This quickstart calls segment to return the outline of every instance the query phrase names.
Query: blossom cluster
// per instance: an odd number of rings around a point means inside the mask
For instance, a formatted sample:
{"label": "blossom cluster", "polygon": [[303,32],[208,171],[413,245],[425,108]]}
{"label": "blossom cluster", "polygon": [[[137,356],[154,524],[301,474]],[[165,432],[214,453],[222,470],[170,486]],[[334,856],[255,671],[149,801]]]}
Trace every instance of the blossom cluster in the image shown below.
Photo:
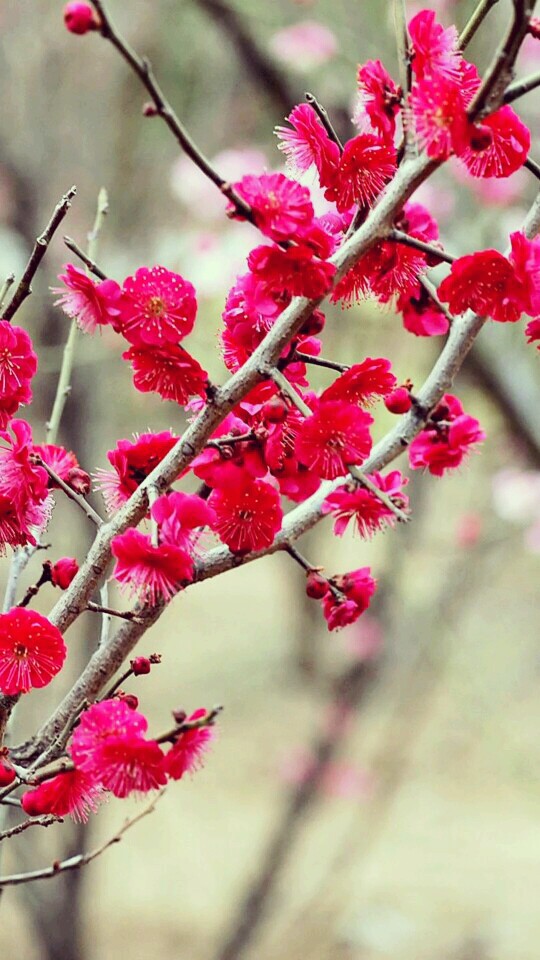
{"label": "blossom cluster", "polygon": [[[513,231],[507,256],[492,248],[456,258],[434,294],[424,275],[449,258],[440,243],[439,226],[428,209],[414,199],[402,204],[353,265],[338,272],[336,252],[365,220],[395,176],[411,143],[437,164],[455,154],[472,178],[506,178],[525,164],[531,133],[510,106],[476,110],[482,81],[476,67],[462,56],[455,27],[444,28],[426,9],[409,21],[412,87],[404,92],[378,59],[358,66],[353,136],[342,142],[315,101],[295,106],[276,132],[287,172],[251,173],[223,186],[230,219],[249,221],[260,236],[226,297],[219,338],[224,367],[239,382],[246,365],[264,357],[240,400],[224,404],[219,425],[193,452],[189,465],[170,480],[182,435],[171,430],[146,432],[118,442],[95,477],[109,516],[113,520],[143,484],[142,523],[129,526],[124,510],[109,542],[115,583],[138,601],[135,610],[116,615],[132,621],[163,606],[195,580],[211,546],[233,563],[285,547],[306,570],[306,595],[320,603],[329,631],[352,624],[367,610],[377,587],[370,566],[328,575],[299,556],[284,533],[287,512],[314,497],[320,517],[330,516],[337,537],[351,529],[366,540],[408,517],[407,476],[397,469],[384,473],[370,465],[378,414],[408,415],[418,428],[408,447],[408,466],[439,477],[459,467],[486,434],[451,392],[426,407],[410,380],[396,376],[388,357],[364,357],[344,366],[320,357],[326,317],[320,308],[325,297],[346,306],[366,296],[395,307],[407,330],[419,337],[446,334],[453,316],[469,310],[498,322],[515,322],[528,315],[527,339],[540,343],[540,242]],[[134,388],[180,406],[190,416],[216,409],[221,391],[185,346],[197,320],[197,294],[190,280],[162,265],[141,266],[120,283],[89,262],[89,273],[68,262],[54,291],[58,307],[88,335],[109,329],[123,342],[123,359],[132,366]],[[136,697],[113,688],[101,699],[84,708],[73,724],[62,769],[26,791],[20,801],[27,815],[51,814],[85,819],[108,793],[120,798],[155,790],[197,768],[213,734],[206,710],[177,718],[173,733],[152,739]],[[57,496],[63,491],[84,507],[93,482],[73,452],[53,443],[36,444],[29,424],[17,414],[31,399],[37,359],[29,333],[4,319],[0,321],[0,550],[39,546]],[[44,583],[65,591],[82,580],[77,557],[45,561],[40,579],[18,604],[0,615],[0,694],[15,698],[53,682],[68,653],[60,629],[28,605]],[[271,364],[262,345],[297,297],[304,298],[302,320],[279,343]],[[81,36],[103,26],[90,5],[73,1],[64,9],[67,30]],[[0,787],[10,787],[17,775],[6,750],[0,747]],[[309,372],[317,363],[332,379],[322,390],[313,389]],[[304,180],[311,171],[324,199],[321,211]],[[129,675],[148,674],[151,660],[136,657]]]}
{"label": "blossom cluster", "polygon": [[204,724],[208,712],[203,709],[197,710],[174,732],[168,737],[169,744],[166,752],[158,741],[147,737],[148,722],[145,716],[129,704],[126,698],[103,699],[84,711],[67,747],[73,765],[21,795],[21,805],[29,816],[51,814],[61,817],[69,814],[74,820],[85,821],[109,793],[121,799],[135,793],[139,795],[164,786],[168,780],[180,780],[184,775],[197,769],[213,735],[212,729]]}

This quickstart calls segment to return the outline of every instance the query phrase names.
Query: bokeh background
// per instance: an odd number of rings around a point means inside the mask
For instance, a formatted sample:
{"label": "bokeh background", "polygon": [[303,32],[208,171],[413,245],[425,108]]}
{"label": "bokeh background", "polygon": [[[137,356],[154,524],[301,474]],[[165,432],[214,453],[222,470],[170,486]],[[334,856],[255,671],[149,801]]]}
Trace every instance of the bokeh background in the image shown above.
{"label": "bokeh background", "polygon": [[[0,954],[18,960],[237,960],[443,960],[537,960],[540,937],[540,671],[538,582],[540,567],[540,440],[538,360],[519,323],[508,330],[491,324],[459,378],[456,391],[487,430],[488,440],[458,473],[439,480],[415,474],[410,485],[415,521],[367,544],[349,535],[337,543],[327,522],[302,540],[302,551],[332,572],[370,564],[379,580],[378,600],[356,626],[328,635],[316,604],[304,598],[302,573],[287,556],[276,556],[186,590],[141,644],[140,653],[161,652],[164,664],[131,685],[156,730],[167,726],[170,708],[224,704],[218,737],[202,773],[171,788],[154,813],[87,870],[4,892],[1,905]],[[199,292],[200,315],[188,346],[219,383],[225,376],[216,341],[225,293],[256,239],[251,227],[226,221],[223,201],[182,156],[161,122],[143,118],[141,89],[111,48],[97,37],[75,38],[62,29],[62,3],[51,0],[4,0],[1,6],[0,277],[20,269],[59,196],[74,182],[79,190],[64,229],[84,246],[101,185],[109,191],[110,212],[99,243],[99,263],[120,280],[142,264],[161,263],[193,280]],[[391,2],[381,0],[152,0],[110,0],[111,12],[136,48],[148,54],[167,93],[199,145],[229,177],[281,167],[272,130],[309,89],[324,103],[342,131],[347,134],[358,61],[379,57],[396,72]],[[81,337],[61,437],[89,471],[106,465],[106,451],[135,431],[183,427],[182,411],[135,392],[117,340],[106,332],[98,338]],[[418,196],[439,219],[443,241],[454,254],[505,244],[510,231],[518,228],[537,185],[526,171],[500,183],[472,182],[450,163]],[[379,355],[390,356],[399,377],[421,382],[441,347],[442,338],[418,339],[403,331],[399,318],[368,303],[347,311],[329,310],[324,355],[348,362]],[[49,291],[68,256],[58,235],[19,318],[34,335],[41,357],[31,417],[37,439],[43,437],[68,328]],[[86,828],[66,826],[31,831],[4,846],[2,872],[29,869],[95,845],[115,831],[137,804],[112,800]],[[95,644],[99,623],[88,617],[69,630],[69,669],[46,690],[30,697],[17,714],[15,741],[41,722]],[[51,526],[52,553],[84,556],[90,534],[70,504],[61,504]],[[501,36],[512,4],[501,0],[471,48],[471,57],[483,67]],[[474,2],[429,3],[449,22],[466,23]],[[518,76],[539,68],[540,45],[530,41],[519,56]],[[540,97],[534,92],[520,103],[521,114],[537,134]],[[376,421],[381,434],[392,419],[383,411]],[[39,600],[45,613],[54,599],[51,592]]]}

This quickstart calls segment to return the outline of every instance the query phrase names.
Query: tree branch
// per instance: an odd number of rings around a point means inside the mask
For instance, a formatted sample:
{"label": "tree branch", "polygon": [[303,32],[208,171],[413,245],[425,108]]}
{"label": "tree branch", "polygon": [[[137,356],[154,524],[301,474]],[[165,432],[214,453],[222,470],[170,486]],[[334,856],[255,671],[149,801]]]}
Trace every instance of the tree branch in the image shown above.
{"label": "tree branch", "polygon": [[31,294],[31,283],[52,239],[55,232],[69,210],[72,200],[76,193],[76,187],[72,186],[66,193],[57,205],[50,220],[42,234],[37,238],[22,277],[0,319],[10,321],[26,298]]}
{"label": "tree branch", "polygon": [[78,869],[90,863],[115,844],[120,842],[125,833],[141,820],[153,812],[159,800],[165,791],[161,789],[149,804],[137,814],[126,821],[122,827],[109,839],[93,850],[61,861],[57,861],[50,866],[37,870],[0,877],[0,888],[28,883],[38,880],[51,878],[65,872]]}
{"label": "tree branch", "polygon": [[480,0],[480,1],[459,37],[459,49],[465,50],[468,45],[481,25],[483,21],[492,8],[500,1],[498,0]]}
{"label": "tree branch", "polygon": [[251,208],[236,194],[232,188],[218,173],[194,142],[181,122],[158,84],[149,61],[135,52],[117,30],[103,0],[91,0],[101,22],[101,35],[115,47],[150,95],[157,115],[162,118],[183,150],[207,178],[211,180],[244,218],[253,222]]}
{"label": "tree branch", "polygon": [[473,121],[494,110],[503,102],[505,91],[512,77],[513,68],[517,55],[528,30],[529,21],[535,6],[536,0],[513,0],[514,11],[512,21],[503,40],[484,77],[481,85],[474,97],[467,111],[469,119]]}

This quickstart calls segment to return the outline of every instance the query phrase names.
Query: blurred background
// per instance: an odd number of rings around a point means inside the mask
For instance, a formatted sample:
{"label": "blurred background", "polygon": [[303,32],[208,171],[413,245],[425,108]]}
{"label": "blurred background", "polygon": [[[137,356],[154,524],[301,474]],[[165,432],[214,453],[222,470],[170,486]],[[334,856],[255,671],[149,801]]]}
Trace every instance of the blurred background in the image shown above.
{"label": "blurred background", "polygon": [[[415,475],[409,483],[415,522],[366,543],[352,536],[334,540],[329,520],[302,540],[301,550],[332,573],[370,564],[379,581],[377,600],[356,626],[328,635],[317,604],[303,597],[303,575],[288,556],[276,556],[188,589],[141,642],[139,653],[161,652],[164,664],[131,684],[156,731],[167,727],[171,708],[225,705],[215,745],[198,776],[172,786],[158,808],[120,843],[84,871],[4,892],[1,905],[0,954],[18,960],[113,960],[122,952],[132,960],[297,960],[537,960],[540,935],[540,697],[539,599],[540,546],[540,394],[537,351],[525,344],[522,324],[486,328],[455,387],[469,412],[481,420],[489,439],[460,471],[441,480]],[[59,197],[75,182],[79,192],[63,228],[84,247],[101,185],[109,190],[110,212],[99,242],[98,262],[119,281],[142,265],[162,264],[190,278],[198,290],[201,314],[187,345],[218,383],[225,377],[216,339],[225,294],[256,240],[252,228],[225,220],[224,201],[182,156],[161,122],[142,118],[142,91],[113,50],[96,36],[73,37],[62,26],[62,3],[49,0],[4,0],[1,6],[0,278],[20,270]],[[273,129],[311,89],[348,137],[357,62],[379,57],[396,74],[391,2],[341,0],[109,0],[111,12],[136,49],[148,53],[164,88],[196,141],[228,178],[281,167]],[[136,431],[183,428],[178,408],[134,391],[117,340],[105,333],[78,339],[72,392],[62,426],[62,441],[89,471],[106,465],[106,451]],[[504,250],[510,230],[518,229],[537,185],[525,170],[504,182],[472,181],[450,163],[417,196],[439,220],[444,244],[455,255],[491,245]],[[398,377],[421,383],[444,341],[411,337],[391,311],[367,303],[347,311],[329,309],[323,354],[344,362],[389,355]],[[49,291],[68,255],[57,235],[19,319],[34,335],[41,359],[30,416],[37,442],[43,439],[68,328]],[[138,803],[110,801],[86,827],[58,826],[29,832],[4,846],[1,872],[30,869],[94,846],[116,830]],[[98,623],[87,616],[68,632],[69,666],[47,690],[33,694],[17,713],[15,742],[40,724],[96,643]],[[90,533],[70,504],[60,504],[50,529],[51,557],[86,553]],[[511,0],[501,0],[470,49],[471,58],[484,67],[510,16]],[[474,2],[430,3],[446,22],[466,23]],[[538,70],[540,45],[529,42],[519,57],[518,76]],[[534,92],[518,104],[522,117],[538,132],[539,98]],[[46,613],[55,599],[49,587],[39,604]],[[376,421],[381,435],[392,420],[384,410]],[[26,574],[25,586],[37,579],[38,559]]]}

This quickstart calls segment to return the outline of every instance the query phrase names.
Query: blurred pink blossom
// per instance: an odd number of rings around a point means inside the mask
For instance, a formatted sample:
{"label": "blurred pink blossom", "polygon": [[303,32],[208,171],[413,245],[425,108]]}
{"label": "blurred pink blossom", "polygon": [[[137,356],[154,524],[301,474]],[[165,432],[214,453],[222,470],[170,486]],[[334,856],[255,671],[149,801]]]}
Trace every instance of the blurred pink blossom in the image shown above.
{"label": "blurred pink blossom", "polygon": [[497,473],[492,479],[492,496],[494,510],[499,517],[505,520],[518,523],[530,521],[540,517],[540,471],[514,469],[508,468]]}
{"label": "blurred pink blossom", "polygon": [[540,519],[539,519],[525,531],[524,540],[526,549],[533,553],[540,554]]}
{"label": "blurred pink blossom", "polygon": [[346,650],[356,659],[362,661],[375,659],[381,653],[384,637],[382,627],[378,620],[368,614],[364,614],[360,620],[341,631],[341,639],[345,641]]}
{"label": "blurred pink blossom", "polygon": [[327,62],[335,56],[338,48],[336,37],[330,29],[315,21],[305,20],[277,32],[270,38],[269,45],[272,52],[280,61],[287,63],[288,67],[300,73],[307,72]]}
{"label": "blurred pink blossom", "polygon": [[479,513],[464,513],[459,519],[456,532],[456,541],[458,546],[464,549],[472,548],[479,540],[482,534],[483,522]]}
{"label": "blurred pink blossom", "polygon": [[[518,74],[524,74],[538,69],[540,58],[540,41],[536,40],[533,36],[527,35],[521,45],[516,64]],[[530,99],[534,100],[534,96]]]}
{"label": "blurred pink blossom", "polygon": [[508,206],[521,199],[528,182],[527,176],[523,168],[507,178],[482,178],[472,177],[464,166],[458,160],[450,163],[451,173],[457,182],[466,186],[475,196],[480,203],[488,205]]}
{"label": "blurred pink blossom", "polygon": [[455,210],[456,202],[455,191],[441,183],[432,183],[426,180],[415,193],[414,199],[425,206],[435,219],[443,222],[449,220]]}
{"label": "blurred pink blossom", "polygon": [[[347,799],[367,799],[374,793],[375,781],[373,775],[366,769],[344,762],[337,762],[329,765],[325,771],[320,784],[321,791],[325,796]],[[282,760],[279,767],[279,776],[287,784],[298,786],[310,779],[314,774],[316,767],[315,756],[306,749],[301,747],[291,750]]]}
{"label": "blurred pink blossom", "polygon": [[372,796],[375,788],[375,780],[373,776],[368,770],[345,763],[336,763],[329,766],[323,779],[322,786],[324,793],[330,796],[348,799],[367,799]]}

